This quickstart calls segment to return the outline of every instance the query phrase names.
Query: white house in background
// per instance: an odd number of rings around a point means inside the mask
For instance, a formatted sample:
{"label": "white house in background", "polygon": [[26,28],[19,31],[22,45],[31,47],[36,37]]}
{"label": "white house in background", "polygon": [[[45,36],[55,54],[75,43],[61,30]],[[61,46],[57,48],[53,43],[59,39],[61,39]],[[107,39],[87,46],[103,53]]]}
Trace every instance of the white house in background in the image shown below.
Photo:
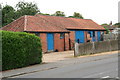
{"label": "white house in background", "polygon": [[112,30],[112,33],[115,34],[120,34],[120,28],[114,28],[116,29]]}

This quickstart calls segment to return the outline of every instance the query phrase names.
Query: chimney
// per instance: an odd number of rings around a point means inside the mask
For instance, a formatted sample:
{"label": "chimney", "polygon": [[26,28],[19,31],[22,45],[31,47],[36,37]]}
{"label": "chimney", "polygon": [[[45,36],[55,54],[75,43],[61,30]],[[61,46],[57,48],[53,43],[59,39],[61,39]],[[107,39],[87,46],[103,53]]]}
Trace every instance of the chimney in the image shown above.
{"label": "chimney", "polygon": [[112,26],[112,20],[109,25]]}

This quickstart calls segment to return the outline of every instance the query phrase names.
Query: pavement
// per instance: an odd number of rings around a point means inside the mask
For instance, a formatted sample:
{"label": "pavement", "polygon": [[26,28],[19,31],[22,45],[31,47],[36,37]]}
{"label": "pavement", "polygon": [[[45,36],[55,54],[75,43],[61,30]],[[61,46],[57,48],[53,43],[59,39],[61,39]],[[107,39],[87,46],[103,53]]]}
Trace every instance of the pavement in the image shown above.
{"label": "pavement", "polygon": [[[48,54],[43,54],[43,60],[42,58],[43,62],[49,63],[47,62],[54,62],[62,60],[71,59],[69,58],[74,58],[74,51],[73,50],[71,51],[58,52],[46,53]],[[78,58],[86,57],[95,56],[103,55],[107,54],[118,53],[118,51],[110,51],[112,52],[107,52],[99,53],[91,55],[86,55],[76,57]]]}
{"label": "pavement", "polygon": [[39,72],[44,71],[50,70],[58,68],[65,66],[72,65],[70,64],[84,63],[92,61],[95,61],[108,58],[109,57],[108,54],[112,55],[113,53],[113,55],[117,53],[118,53],[118,51],[106,52],[98,54],[90,55],[82,56],[74,58],[73,56],[74,52],[72,51],[66,51],[64,52],[57,52],[46,54],[43,55],[43,63],[41,64],[39,64],[27,67],[17,69],[5,71],[2,72],[2,76],[3,78],[16,77],[18,76],[30,74]]}
{"label": "pavement", "polygon": [[75,57],[74,56],[74,51],[73,50],[71,51],[67,51],[59,52],[55,52],[43,54],[43,60],[42,58],[43,62],[49,63],[47,62],[54,62],[62,60],[66,60],[67,59]]}

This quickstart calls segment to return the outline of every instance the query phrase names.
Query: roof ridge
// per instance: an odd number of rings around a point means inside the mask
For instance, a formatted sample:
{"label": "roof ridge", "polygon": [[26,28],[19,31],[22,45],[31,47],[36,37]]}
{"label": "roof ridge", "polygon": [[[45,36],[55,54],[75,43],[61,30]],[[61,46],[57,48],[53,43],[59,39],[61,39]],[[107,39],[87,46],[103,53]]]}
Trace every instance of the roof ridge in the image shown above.
{"label": "roof ridge", "polygon": [[41,15],[44,16],[48,16],[57,17],[68,18],[68,17],[63,16],[59,16],[49,15],[37,14],[33,16]]}
{"label": "roof ridge", "polygon": [[27,15],[25,15],[24,18],[24,31],[26,31],[27,21]]}
{"label": "roof ridge", "polygon": [[[58,16],[48,15],[37,14],[33,16],[41,15],[42,16],[47,16],[56,17],[67,18],[77,19],[81,19],[81,18],[75,18],[62,16]],[[90,19],[82,19],[83,20],[92,20]]]}

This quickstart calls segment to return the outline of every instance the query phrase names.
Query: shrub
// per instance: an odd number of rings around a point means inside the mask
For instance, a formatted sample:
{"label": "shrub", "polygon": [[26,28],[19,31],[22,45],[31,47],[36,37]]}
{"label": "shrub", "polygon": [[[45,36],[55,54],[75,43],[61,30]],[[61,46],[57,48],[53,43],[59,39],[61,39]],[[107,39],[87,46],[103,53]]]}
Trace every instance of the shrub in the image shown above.
{"label": "shrub", "polygon": [[6,31],[2,31],[2,70],[7,70],[12,69],[19,68],[35,64],[41,63],[42,61],[42,52],[41,45],[39,37],[35,36],[35,35],[23,32],[14,32]]}

